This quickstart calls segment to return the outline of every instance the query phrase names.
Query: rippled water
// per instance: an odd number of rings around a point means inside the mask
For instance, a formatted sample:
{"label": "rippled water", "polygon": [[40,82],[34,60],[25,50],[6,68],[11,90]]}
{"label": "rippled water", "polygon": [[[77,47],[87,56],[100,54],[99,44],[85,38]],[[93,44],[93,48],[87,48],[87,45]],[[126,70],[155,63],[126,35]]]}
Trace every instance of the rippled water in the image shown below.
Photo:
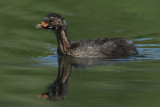
{"label": "rippled water", "polygon": [[[160,60],[160,44],[135,44],[135,46],[136,46],[139,53],[138,55],[133,56],[125,58],[107,59],[101,59],[99,63],[103,64],[107,63],[106,64],[110,63],[114,64],[119,63],[132,62],[143,61],[156,60]],[[37,58],[34,59],[41,61],[40,62],[42,63],[40,63],[41,65],[52,66],[58,66],[58,58],[57,58],[58,56],[56,52],[56,48],[49,48],[50,47],[48,43],[48,48],[48,49],[56,55],[49,55],[44,57],[40,56]],[[131,41],[139,41],[152,40],[152,38],[142,38],[140,39],[135,39]],[[90,58],[87,60],[93,61],[94,58]]]}
{"label": "rippled water", "polygon": [[[45,1],[41,0],[1,0],[0,3],[0,39],[0,107],[79,107],[160,107],[160,59],[160,35],[159,31],[160,27],[159,20],[160,0],[87,0],[81,0],[77,1],[73,0],[49,0]],[[67,22],[69,39],[73,41],[79,40],[101,38],[123,37],[134,42],[139,52],[139,55],[125,58],[112,59],[94,58],[88,58],[58,57],[56,50],[57,42],[54,34],[43,29],[35,29],[35,25],[41,22],[44,16],[52,12],[60,13],[64,17]]]}

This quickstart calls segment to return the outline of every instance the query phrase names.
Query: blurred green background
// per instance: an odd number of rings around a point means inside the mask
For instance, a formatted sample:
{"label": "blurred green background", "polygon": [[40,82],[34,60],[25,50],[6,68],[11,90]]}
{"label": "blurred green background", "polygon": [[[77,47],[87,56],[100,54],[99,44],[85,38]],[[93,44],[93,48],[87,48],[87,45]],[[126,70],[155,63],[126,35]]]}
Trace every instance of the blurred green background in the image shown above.
{"label": "blurred green background", "polygon": [[[134,44],[160,44],[160,11],[159,0],[84,0],[11,0],[1,0],[0,3],[0,74],[0,107],[54,107],[69,107],[73,106],[80,107],[103,107],[159,107],[160,105],[160,78],[159,80],[160,72],[160,60],[144,60],[137,62],[124,63],[112,65],[101,66],[85,69],[80,69],[77,73],[77,69],[73,69],[69,81],[68,98],[62,101],[54,102],[40,99],[36,96],[44,91],[46,86],[53,81],[54,81],[57,75],[57,66],[41,66],[38,61],[33,59],[42,56],[54,55],[55,54],[49,49],[56,48],[57,44],[55,36],[53,33],[42,29],[35,29],[35,25],[41,22],[44,16],[50,13],[55,12],[61,14],[66,20],[68,24],[68,32],[70,40],[89,39],[111,37],[123,37],[130,40],[145,38],[152,38],[144,41],[134,41]],[[50,45],[48,50],[48,44]]]}

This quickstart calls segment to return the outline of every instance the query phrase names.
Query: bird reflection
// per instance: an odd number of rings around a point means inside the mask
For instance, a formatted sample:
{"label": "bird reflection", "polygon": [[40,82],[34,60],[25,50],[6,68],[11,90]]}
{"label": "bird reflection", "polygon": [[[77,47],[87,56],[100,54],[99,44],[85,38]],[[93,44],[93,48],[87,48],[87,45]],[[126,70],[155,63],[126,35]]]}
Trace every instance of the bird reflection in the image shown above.
{"label": "bird reflection", "polygon": [[72,68],[70,61],[66,60],[69,58],[65,57],[59,57],[58,60],[58,74],[56,80],[51,84],[47,87],[47,91],[41,94],[40,97],[44,99],[57,100],[62,100],[66,98],[67,97],[68,81],[71,71],[71,66]]}
{"label": "bird reflection", "polygon": [[[62,100],[66,98],[67,96],[68,84],[68,80],[70,76],[72,67],[80,68],[91,67],[89,66],[106,65],[111,65],[117,63],[117,62],[120,63],[118,59],[106,59],[108,60],[101,58],[78,58],[67,56],[59,56],[58,59],[58,74],[56,80],[51,84],[47,87],[47,91],[42,93],[40,96],[40,98],[52,100]],[[123,62],[125,61],[123,60],[122,60]]]}

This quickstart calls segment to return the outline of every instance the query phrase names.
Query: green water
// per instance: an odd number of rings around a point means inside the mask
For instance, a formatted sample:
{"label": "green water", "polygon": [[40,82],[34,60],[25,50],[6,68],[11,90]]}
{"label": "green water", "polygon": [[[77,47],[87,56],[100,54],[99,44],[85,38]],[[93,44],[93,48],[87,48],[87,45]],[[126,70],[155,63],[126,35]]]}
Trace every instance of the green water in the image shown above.
{"label": "green water", "polygon": [[[50,0],[46,1],[40,0],[39,1],[35,0],[1,0],[0,3],[0,69],[0,107],[70,107],[72,106],[77,107],[160,107],[160,28],[160,1],[158,0],[80,0]],[[67,85],[64,99],[56,101],[54,100],[45,100],[37,96],[49,90],[45,88],[56,80],[58,73],[62,70],[58,70],[58,58],[55,51],[57,44],[55,36],[53,33],[42,29],[35,29],[35,25],[39,23],[46,14],[52,12],[56,12],[61,14],[67,20],[68,26],[68,32],[70,40],[91,39],[109,37],[123,37],[132,41],[137,47],[139,51],[139,56],[117,59],[90,59],[92,60],[82,59],[59,58],[59,66],[62,63],[68,67],[72,66],[70,74],[67,78]]]}

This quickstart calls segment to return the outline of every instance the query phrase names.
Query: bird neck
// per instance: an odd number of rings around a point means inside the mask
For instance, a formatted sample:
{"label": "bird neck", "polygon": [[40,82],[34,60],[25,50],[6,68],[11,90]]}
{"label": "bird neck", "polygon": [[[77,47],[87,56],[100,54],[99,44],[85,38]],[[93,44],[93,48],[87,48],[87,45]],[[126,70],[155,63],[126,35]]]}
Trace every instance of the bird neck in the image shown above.
{"label": "bird neck", "polygon": [[70,40],[68,38],[67,33],[67,29],[66,28],[62,28],[60,29],[59,29],[56,31],[55,32],[58,43],[58,49],[57,47],[58,54],[63,55],[70,55],[70,51],[71,45]]}

